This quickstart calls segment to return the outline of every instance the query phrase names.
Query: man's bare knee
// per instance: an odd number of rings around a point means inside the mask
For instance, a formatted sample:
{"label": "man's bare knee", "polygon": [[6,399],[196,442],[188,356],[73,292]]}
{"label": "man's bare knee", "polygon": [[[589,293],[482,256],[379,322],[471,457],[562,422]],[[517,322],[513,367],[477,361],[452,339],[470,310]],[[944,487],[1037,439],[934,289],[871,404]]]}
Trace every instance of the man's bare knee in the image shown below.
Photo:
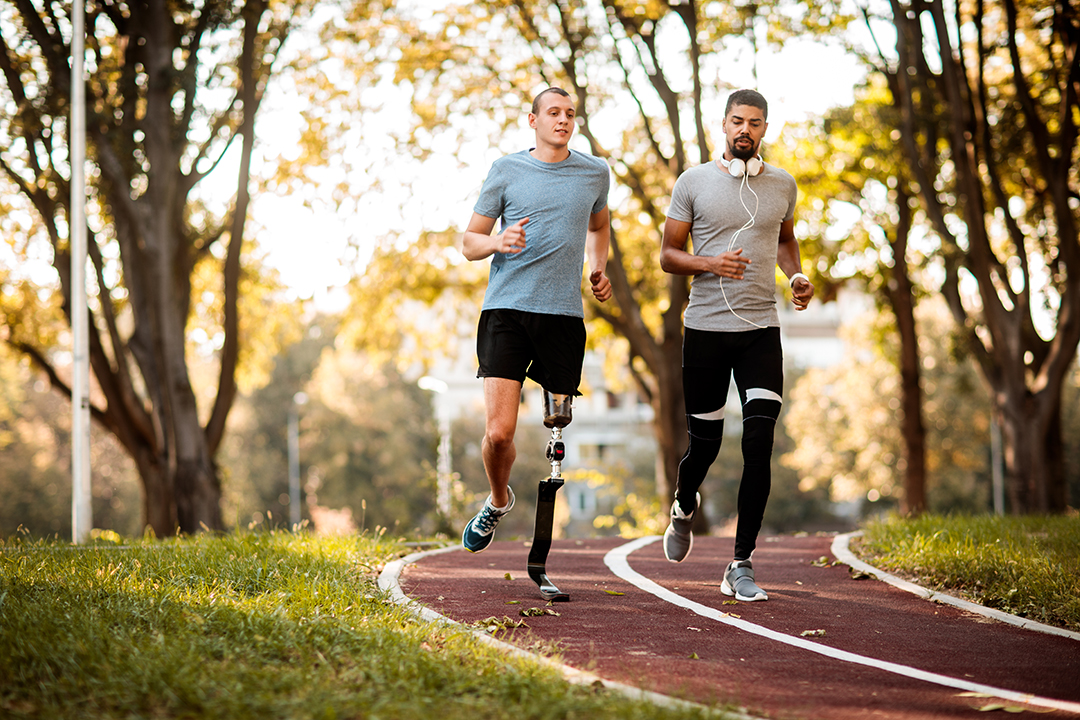
{"label": "man's bare knee", "polygon": [[499,453],[504,453],[514,446],[514,431],[503,428],[493,427],[487,429],[485,436],[485,441],[488,447],[493,451]]}

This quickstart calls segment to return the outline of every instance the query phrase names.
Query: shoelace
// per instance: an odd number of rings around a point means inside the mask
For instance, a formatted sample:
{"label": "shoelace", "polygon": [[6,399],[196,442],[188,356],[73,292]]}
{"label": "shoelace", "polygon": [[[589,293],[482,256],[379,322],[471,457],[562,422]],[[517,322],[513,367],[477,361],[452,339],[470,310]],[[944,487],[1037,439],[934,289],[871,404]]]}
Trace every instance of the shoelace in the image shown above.
{"label": "shoelace", "polygon": [[492,508],[485,506],[483,511],[477,519],[476,526],[483,534],[495,527],[501,514],[496,513]]}

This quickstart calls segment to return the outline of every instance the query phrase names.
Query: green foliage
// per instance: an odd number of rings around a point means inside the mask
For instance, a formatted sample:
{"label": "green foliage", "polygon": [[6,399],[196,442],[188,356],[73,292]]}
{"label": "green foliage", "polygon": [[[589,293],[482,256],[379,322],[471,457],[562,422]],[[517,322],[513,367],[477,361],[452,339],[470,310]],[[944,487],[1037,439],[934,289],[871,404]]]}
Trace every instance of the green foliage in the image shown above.
{"label": "green foliage", "polygon": [[[52,390],[41,375],[33,373],[26,359],[20,360],[10,348],[0,344],[0,538],[13,536],[20,530],[34,537],[57,536],[68,539],[71,534],[71,486],[70,402]],[[137,477],[131,462],[114,438],[99,427],[91,427],[92,511],[96,527],[113,529],[129,535],[141,532],[141,501]]]}
{"label": "green foliage", "polygon": [[655,457],[651,454],[628,446],[628,457],[612,462],[606,462],[597,467],[566,472],[567,482],[583,482],[596,489],[598,510],[602,511],[593,519],[594,533],[602,535],[613,533],[625,538],[662,534],[667,526],[668,499],[659,497],[656,492],[655,471]]}
{"label": "green foliage", "polygon": [[[296,393],[304,391],[324,349],[332,344],[337,325],[333,320],[321,317],[310,321],[302,339],[286,346],[276,357],[267,384],[240,395],[230,416],[229,431],[224,440],[218,460],[223,480],[223,515],[225,523],[238,529],[265,522],[270,527],[283,526],[289,519],[288,488],[287,424]],[[300,455],[302,476],[307,460],[303,447]]]}
{"label": "green foliage", "polygon": [[916,519],[892,517],[868,523],[863,539],[857,540],[854,547],[861,558],[877,566],[914,578],[919,584],[959,594],[980,604],[1048,624],[1080,632],[1080,518],[1075,511],[1066,516],[1040,517],[947,516],[928,514]]}
{"label": "green foliage", "polygon": [[[788,428],[796,444],[783,458],[783,462],[799,471],[803,488],[825,487],[834,501],[883,500],[890,506],[902,492],[903,457],[899,421],[899,376],[886,354],[894,351],[894,336],[871,323],[847,330],[851,363],[831,368],[809,370],[793,389]],[[940,512],[956,511],[979,512],[989,508],[990,406],[983,386],[969,360],[953,353],[948,340],[949,323],[935,304],[927,303],[920,316],[924,329],[920,346],[923,362],[924,413],[927,430],[927,497],[930,510]]]}
{"label": "green foliage", "polygon": [[[888,290],[895,261],[892,244],[898,242],[899,205],[918,192],[911,187],[902,152],[896,144],[901,134],[895,128],[897,118],[883,80],[871,75],[865,86],[857,90],[855,105],[830,109],[823,117],[788,127],[772,149],[780,158],[779,162],[799,179],[800,192],[797,220],[806,240],[801,243],[805,258],[811,258],[820,297],[831,298],[840,284],[853,279],[883,308],[889,308]],[[927,256],[938,249],[937,240],[920,229],[913,247],[907,248],[907,260],[913,274],[925,265]],[[930,277],[920,284],[920,276],[912,277],[916,298],[925,297],[941,280]],[[916,219],[925,224],[922,214]]]}
{"label": "green foliage", "polygon": [[[386,528],[401,533],[434,532],[435,466],[437,432],[432,415],[430,395],[399,374],[392,364],[381,365],[369,355],[357,353],[335,340],[340,321],[324,317],[313,320],[304,339],[279,355],[268,385],[238,400],[220,462],[225,479],[225,518],[240,528],[266,523],[272,527],[282,526],[289,519],[287,427],[289,413],[295,411],[298,417],[300,474],[305,518],[314,522],[316,531],[336,513],[339,527]],[[294,404],[298,392],[306,394],[304,405]]]}
{"label": "green foliage", "polygon": [[393,363],[400,370],[428,365],[436,351],[446,354],[454,352],[456,338],[464,332],[473,332],[487,280],[487,266],[467,262],[456,247],[456,235],[448,232],[425,232],[411,242],[398,242],[388,239],[378,245],[360,277],[349,286],[351,304],[342,328],[343,341],[371,356],[377,364]]}
{"label": "green foliage", "polygon": [[434,532],[435,473],[437,433],[431,408],[431,395],[397,373],[392,365],[378,366],[369,356],[337,347],[325,350],[306,390],[311,401],[302,410],[301,451],[308,504],[334,508],[349,508],[358,525],[369,528],[379,525],[397,533],[421,532],[427,534]]}
{"label": "green foliage", "polygon": [[701,717],[697,712],[665,710],[648,704],[630,702],[604,691],[567,685],[554,671],[527,660],[508,657],[483,644],[462,629],[419,622],[384,596],[375,583],[379,567],[400,552],[399,546],[371,535],[325,538],[274,532],[208,536],[166,542],[133,540],[119,547],[107,541],[82,549],[20,539],[0,545],[0,657],[0,714],[8,718],[188,718],[285,717],[294,718],[377,717],[417,720],[438,716],[445,719],[652,718]]}

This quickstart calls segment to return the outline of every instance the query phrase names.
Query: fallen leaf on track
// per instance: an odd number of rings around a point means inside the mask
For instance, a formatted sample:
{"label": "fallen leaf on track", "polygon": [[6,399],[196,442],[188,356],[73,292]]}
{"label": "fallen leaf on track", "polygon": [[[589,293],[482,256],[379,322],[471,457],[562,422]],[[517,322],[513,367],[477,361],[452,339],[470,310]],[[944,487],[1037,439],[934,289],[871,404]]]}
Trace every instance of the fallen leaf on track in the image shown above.
{"label": "fallen leaf on track", "polygon": [[488,632],[493,634],[499,630],[505,630],[513,628],[526,628],[529,626],[522,620],[516,620],[505,616],[501,619],[493,616],[472,624],[485,629]]}
{"label": "fallen leaf on track", "polygon": [[544,616],[542,615],[561,616],[558,612],[549,608],[533,607],[522,609],[519,614],[527,617]]}

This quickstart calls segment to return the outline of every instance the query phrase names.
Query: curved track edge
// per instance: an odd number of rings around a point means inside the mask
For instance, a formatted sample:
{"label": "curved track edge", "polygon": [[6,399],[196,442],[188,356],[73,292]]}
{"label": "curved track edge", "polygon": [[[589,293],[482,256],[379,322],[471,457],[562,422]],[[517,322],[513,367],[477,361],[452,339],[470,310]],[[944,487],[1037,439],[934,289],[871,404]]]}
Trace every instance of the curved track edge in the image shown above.
{"label": "curved track edge", "polygon": [[881,570],[858,559],[850,549],[850,540],[863,534],[862,530],[835,536],[830,550],[840,562],[860,571],[870,574],[879,580],[897,588],[934,602],[948,605],[1011,625],[1038,632],[1080,640],[1080,633],[1037,622],[940,592],[927,589]]}
{"label": "curved track edge", "polygon": [[721,718],[735,720],[759,720],[759,718],[740,712],[715,708],[650,691],[600,677],[592,673],[578,669],[495,638],[484,631],[472,628],[445,616],[409,598],[400,587],[400,576],[407,566],[429,556],[460,550],[459,545],[451,545],[432,550],[419,551],[387,563],[378,578],[378,587],[388,594],[393,602],[403,606],[419,618],[433,623],[452,625],[469,632],[480,641],[512,656],[529,659],[560,672],[567,682],[578,685],[593,685],[597,684],[633,700],[644,700],[665,708],[698,710]]}

